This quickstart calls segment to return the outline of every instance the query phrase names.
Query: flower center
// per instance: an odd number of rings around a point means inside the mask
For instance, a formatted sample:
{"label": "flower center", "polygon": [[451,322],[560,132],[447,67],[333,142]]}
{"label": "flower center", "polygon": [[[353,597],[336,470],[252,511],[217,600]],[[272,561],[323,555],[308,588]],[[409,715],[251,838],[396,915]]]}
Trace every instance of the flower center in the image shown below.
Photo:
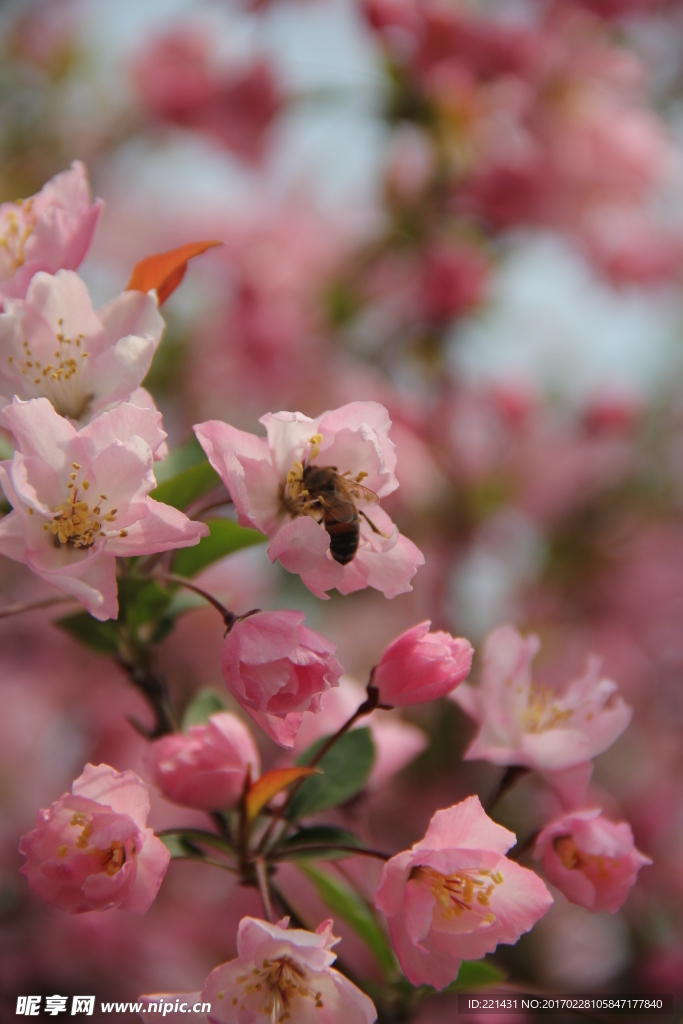
{"label": "flower center", "polygon": [[24,216],[22,219],[16,209],[9,209],[4,215],[0,224],[0,270],[6,278],[10,276],[25,262],[25,245],[33,230],[35,222],[31,215],[33,199],[17,201],[15,205]]}
{"label": "flower center", "polygon": [[[80,827],[81,831],[75,841],[75,845],[78,850],[87,850],[92,853],[99,855],[104,873],[112,876],[118,873],[126,862],[126,852],[124,844],[114,839],[107,850],[103,850],[95,847],[89,848],[89,842],[92,831],[92,822],[85,812],[74,812],[70,822],[71,827]],[[68,845],[64,844],[58,847],[57,851],[58,857],[65,857],[69,851]]]}
{"label": "flower center", "polygon": [[621,866],[621,861],[609,857],[585,853],[577,845],[572,836],[566,835],[555,838],[553,846],[563,865],[568,870],[579,870],[591,881],[596,879],[603,880],[607,878],[612,870],[617,869]]}
{"label": "flower center", "polygon": [[[427,866],[418,866],[411,871],[410,879],[415,879],[426,885],[434,897],[442,915],[447,920],[451,920],[478,907],[488,907],[491,895],[497,886],[503,883],[503,876],[500,871],[465,869],[449,875],[444,875]],[[483,922],[492,924],[495,920],[495,914],[489,913],[483,917]]]}
{"label": "flower center", "polygon": [[304,458],[304,462],[296,460],[287,474],[285,484],[280,486],[280,497],[282,508],[293,516],[304,514],[311,514],[312,503],[319,510],[319,504],[308,502],[309,493],[304,484],[305,465],[309,465],[319,453],[323,437],[319,432],[309,439],[310,449],[308,455]]}
{"label": "flower center", "polygon": [[[29,342],[24,338],[22,359],[16,361],[17,368],[25,378],[24,384],[29,394],[35,397],[47,397],[60,415],[78,420],[85,412],[93,396],[85,391],[85,360],[89,359],[89,352],[81,347],[85,336],[81,333],[72,339],[63,334],[63,318],[58,321],[59,330],[55,333],[56,347],[54,354],[54,361],[43,365],[39,359],[34,358]],[[8,364],[15,363],[15,357],[11,354],[8,358]]]}
{"label": "flower center", "polygon": [[[53,535],[55,547],[69,546],[79,549],[90,547],[94,544],[98,536],[105,537],[104,523],[113,523],[116,519],[117,508],[112,508],[108,511],[103,512],[101,503],[107,500],[106,495],[101,494],[92,509],[85,498],[79,498],[79,489],[75,482],[81,466],[73,462],[70,483],[66,486],[74,492],[53,510],[53,518],[48,522],[43,524],[43,530]],[[85,493],[89,489],[90,483],[84,478],[79,486]],[[126,530],[121,530],[118,535],[127,536]],[[29,515],[34,511],[29,508]]]}
{"label": "flower center", "polygon": [[529,692],[528,702],[522,718],[522,726],[525,731],[533,733],[542,732],[553,728],[572,716],[571,710],[561,707],[556,700],[555,692],[541,683],[533,683]]}
{"label": "flower center", "polygon": [[[307,982],[306,970],[298,963],[286,955],[272,960],[266,959],[262,960],[262,968],[254,967],[251,972],[236,977],[236,984],[244,988],[244,997],[255,997],[259,1005],[259,1012],[267,1016],[270,1024],[282,1024],[292,1018],[291,1009],[296,997],[312,999],[316,1010],[324,1006],[321,991],[314,991]],[[246,1002],[241,1002],[239,996],[232,996],[232,1006],[246,1009]],[[224,993],[218,993],[218,998],[224,998]]]}

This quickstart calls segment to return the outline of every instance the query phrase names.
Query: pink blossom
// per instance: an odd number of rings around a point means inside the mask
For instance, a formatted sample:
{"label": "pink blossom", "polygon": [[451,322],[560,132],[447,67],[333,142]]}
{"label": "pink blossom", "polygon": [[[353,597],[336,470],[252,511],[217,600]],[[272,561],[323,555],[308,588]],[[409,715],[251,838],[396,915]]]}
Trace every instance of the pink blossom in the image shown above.
{"label": "pink blossom", "polygon": [[259,775],[260,758],[250,732],[236,715],[226,712],[211,715],[207,723],[190,727],[187,734],[176,733],[159,738],[148,747],[145,759],[152,781],[167,798],[181,805],[207,811],[217,811],[234,807],[242,794],[247,770],[253,780]]}
{"label": "pink blossom", "polygon": [[6,404],[13,394],[23,399],[46,396],[59,414],[81,425],[112,404],[131,399],[148,371],[164,327],[154,295],[128,290],[95,313],[86,287],[76,273],[60,270],[55,276],[40,272],[33,277],[24,300],[5,300],[4,313],[0,314],[0,391],[4,390],[7,398],[0,397],[0,404]]}
{"label": "pink blossom", "polygon": [[[248,207],[207,230],[223,239],[226,245],[216,250],[216,259],[221,265],[227,284],[219,310],[205,319],[199,342],[208,349],[208,357],[196,362],[194,384],[203,407],[215,408],[220,416],[227,401],[237,401],[242,410],[251,409],[256,417],[276,398],[286,394],[311,394],[311,382],[330,376],[325,341],[330,329],[320,297],[329,287],[330,279],[348,253],[349,244],[358,233],[358,223],[347,217],[342,225],[339,218],[322,213],[307,197],[295,191],[279,200]],[[289,255],[285,262],[280,258],[284,247]]]}
{"label": "pink blossom", "polygon": [[263,159],[267,132],[283,104],[283,96],[271,65],[259,59],[238,68],[219,66],[214,44],[209,36],[196,30],[184,28],[169,33],[156,40],[138,57],[134,69],[134,76],[141,100],[151,115],[161,122],[187,127],[211,136],[227,149],[254,164]]}
{"label": "pink blossom", "polygon": [[[267,431],[267,438],[252,435],[215,420],[194,426],[195,432],[210,461],[230,491],[241,523],[257,528],[270,537],[269,556],[273,562],[278,558],[287,570],[298,574],[315,595],[322,598],[335,586],[343,595],[370,586],[390,597],[411,590],[410,580],[425,558],[410,540],[402,536],[384,511],[374,502],[399,487],[394,472],[396,457],[388,435],[390,421],[384,407],[374,402],[354,402],[312,420],[300,413],[281,412],[260,418]],[[359,542],[357,552],[343,562],[331,554],[330,535],[323,524],[325,496],[320,500],[308,490],[313,470],[333,467],[358,514]],[[355,512],[346,505],[338,522],[349,522]]]}
{"label": "pink blossom", "polygon": [[585,763],[607,749],[628,726],[633,711],[616,693],[616,683],[600,677],[600,659],[590,658],[585,676],[568,685],[562,693],[557,693],[542,684],[532,681],[531,662],[540,647],[538,638],[532,635],[525,639],[511,626],[503,626],[492,633],[486,641],[480,686],[465,684],[452,694],[452,699],[477,722],[481,729],[465,754],[465,759],[484,759],[500,765],[522,765],[543,771],[558,772]]}
{"label": "pink blossom", "polygon": [[[366,787],[371,790],[379,789],[423,751],[429,742],[425,732],[413,724],[400,719],[392,712],[377,710],[359,720],[352,728],[369,728],[375,750],[373,765]],[[347,676],[343,676],[338,687],[329,690],[322,695],[320,714],[305,716],[297,736],[292,752],[297,757],[317,740],[338,730],[367,698],[366,688]]]}
{"label": "pink blossom", "polygon": [[65,794],[48,809],[39,811],[36,829],[22,837],[20,850],[28,860],[21,870],[34,890],[51,905],[70,913],[119,908],[144,914],[156,896],[170,861],[170,854],[164,845],[146,825],[149,808],[149,788],[133,771],[117,772],[108,766],[88,764],[79,778],[74,781],[71,794]]}
{"label": "pink blossom", "polygon": [[602,208],[585,219],[581,227],[581,241],[593,263],[601,269],[616,285],[636,283],[644,287],[675,282],[680,279],[683,268],[683,236],[680,230],[668,228],[656,222],[641,209],[633,209],[616,206]]}
{"label": "pink blossom", "polygon": [[574,811],[556,819],[542,830],[535,844],[534,858],[542,861],[547,878],[572,902],[594,912],[606,910],[614,914],[624,903],[641,867],[652,864],[652,860],[635,848],[632,830],[627,822],[616,823],[604,817],[599,808]]}
{"label": "pink blossom", "polygon": [[92,205],[85,166],[76,160],[69,170],[60,173],[47,182],[41,191],[28,199],[17,202],[7,202],[0,205],[0,296],[20,298],[24,296],[34,274],[41,270],[54,274],[60,269],[72,270],[78,267],[87,252],[103,204],[98,200]]}
{"label": "pink blossom", "polygon": [[221,666],[228,690],[244,709],[276,743],[286,747],[292,747],[305,711],[319,712],[320,708],[320,694],[333,686],[337,686],[343,669],[333,656],[336,646],[303,624],[305,616],[302,612],[284,610],[271,612],[258,612],[237,620],[226,637],[221,654]]}
{"label": "pink blossom", "polygon": [[324,921],[315,932],[288,928],[288,917],[275,924],[247,916],[240,923],[237,940],[238,957],[214,970],[207,979],[200,998],[212,1004],[208,1019],[214,1024],[254,1024],[263,1020],[281,1021],[290,1013],[292,1021],[310,1022],[319,1021],[323,1024],[372,1024],[378,1018],[372,1001],[343,975],[331,967],[337,957],[330,949],[340,941],[331,934],[332,920]]}
{"label": "pink blossom", "polygon": [[190,521],[183,513],[148,496],[156,484],[153,471],[153,452],[166,437],[160,426],[160,413],[123,402],[79,430],[56,412],[46,397],[25,401],[16,399],[1,412],[4,425],[13,433],[16,448],[13,459],[0,463],[0,485],[14,510],[0,520],[0,554],[25,564],[41,579],[81,602],[96,619],[105,620],[117,616],[116,556],[137,556],[195,544],[209,532],[206,525]]}
{"label": "pink blossom", "polygon": [[455,638],[443,631],[429,632],[431,622],[427,621],[413,627],[402,634],[387,647],[373,672],[372,684],[379,692],[379,703],[396,707],[425,703],[443,696],[455,689],[469,674],[473,653],[472,645],[465,638]]}
{"label": "pink blossom", "polygon": [[414,985],[429,984],[440,991],[456,978],[462,961],[479,959],[495,949],[499,943],[514,943],[546,913],[553,901],[546,887],[537,875],[503,856],[516,840],[515,835],[492,821],[485,813],[477,796],[473,796],[450,808],[438,811],[432,818],[425,837],[408,851],[398,854],[385,864],[375,898],[375,904],[387,917],[394,945],[403,971]]}
{"label": "pink blossom", "polygon": [[425,316],[430,320],[442,321],[469,311],[484,300],[489,267],[481,254],[473,245],[441,243],[428,248],[423,255],[419,287],[419,301]]}

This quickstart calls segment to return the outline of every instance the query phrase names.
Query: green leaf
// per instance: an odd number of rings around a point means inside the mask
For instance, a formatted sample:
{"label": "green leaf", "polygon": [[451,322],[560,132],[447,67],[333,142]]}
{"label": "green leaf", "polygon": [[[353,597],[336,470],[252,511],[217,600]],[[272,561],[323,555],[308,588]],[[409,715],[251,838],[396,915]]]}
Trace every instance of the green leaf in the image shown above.
{"label": "green leaf", "polygon": [[305,859],[328,860],[341,859],[354,855],[348,851],[335,849],[339,846],[350,846],[363,847],[363,842],[356,835],[344,829],[331,826],[315,826],[309,828],[301,829],[289,837],[282,845],[277,854],[279,860],[285,859],[300,860]]}
{"label": "green leaf", "polygon": [[[352,730],[341,737],[316,766],[324,772],[304,781],[293,797],[286,816],[292,821],[347,802],[363,788],[373,766],[375,752],[370,730],[364,728]],[[306,751],[296,762],[299,766],[308,764],[329,737],[324,737]]]}
{"label": "green leaf", "polygon": [[206,723],[211,715],[226,710],[226,706],[218,694],[208,689],[202,689],[192,700],[185,710],[182,721],[182,728],[185,732],[192,726]]}
{"label": "green leaf", "polygon": [[465,961],[461,964],[457,979],[448,986],[445,991],[449,992],[493,985],[505,980],[507,976],[506,972],[495,964],[485,960]]}
{"label": "green leaf", "polygon": [[235,851],[231,843],[224,837],[198,829],[186,829],[170,830],[157,834],[170,851],[173,858],[180,858],[184,857],[202,855],[202,847],[207,847],[216,850],[225,855],[233,856]]}
{"label": "green leaf", "polygon": [[336,877],[309,864],[298,864],[299,870],[312,881],[320,898],[333,912],[336,916],[342,918],[360,937],[374,954],[388,976],[396,971],[396,959],[389,942],[373,911],[358,894]]}
{"label": "green leaf", "polygon": [[162,616],[172,601],[172,594],[162,586],[153,581],[131,577],[120,578],[118,585],[119,607],[119,620],[125,621],[131,628],[135,629]]}
{"label": "green leaf", "polygon": [[110,620],[103,622],[96,620],[86,611],[57,619],[54,624],[77,640],[85,646],[102,654],[110,656],[119,650],[119,631],[116,621]]}
{"label": "green leaf", "polygon": [[224,519],[214,519],[207,522],[211,534],[201,540],[198,545],[178,550],[173,562],[173,572],[188,577],[193,576],[212,563],[234,552],[258,543],[265,541],[266,537],[258,531],[240,526],[233,521]]}
{"label": "green leaf", "polygon": [[158,485],[150,494],[152,498],[181,510],[186,508],[220,483],[220,477],[207,461],[186,469]]}
{"label": "green leaf", "polygon": [[169,851],[172,859],[179,859],[186,858],[190,852],[181,834],[160,835],[159,837]]}

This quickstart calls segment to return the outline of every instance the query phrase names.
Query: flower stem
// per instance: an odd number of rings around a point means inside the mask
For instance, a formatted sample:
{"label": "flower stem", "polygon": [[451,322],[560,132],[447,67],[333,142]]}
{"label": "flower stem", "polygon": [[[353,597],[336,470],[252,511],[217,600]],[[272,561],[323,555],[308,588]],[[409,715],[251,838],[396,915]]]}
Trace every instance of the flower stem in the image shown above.
{"label": "flower stem", "polygon": [[[315,767],[359,718],[371,713],[379,706],[379,693],[370,681],[367,688],[368,697],[351,716],[323,745],[306,767]],[[287,811],[294,797],[306,779],[298,779],[291,787],[287,798],[281,809],[281,818],[286,818]],[[276,846],[284,836],[286,829],[276,842]],[[269,833],[273,829],[269,827]]]}
{"label": "flower stem", "polygon": [[315,853],[318,851],[335,851],[344,852],[355,855],[371,857],[384,861],[391,859],[392,855],[378,850],[350,845],[331,845],[327,844],[317,846],[313,845],[297,847],[290,847],[283,851],[275,858],[282,861],[301,853]]}
{"label": "flower stem", "polygon": [[23,613],[57,604],[76,600],[70,596],[61,596],[48,598],[37,601],[18,602],[0,609],[0,619],[2,619]]}
{"label": "flower stem", "polygon": [[[374,687],[368,686],[368,699],[360,705],[350,718],[325,742],[309,763],[308,767],[315,767],[338,741],[353,725],[360,718],[373,712],[379,706],[378,699],[378,692]],[[297,787],[293,787],[290,791],[290,801]],[[304,781],[301,779],[299,785]]]}
{"label": "flower stem", "polygon": [[135,727],[151,740],[172,732],[180,731],[180,724],[171,703],[165,679],[154,668],[149,650],[135,651],[134,659],[119,651],[115,656],[115,660],[127,674],[134,686],[139,689],[150,705],[156,717],[156,722],[152,731],[146,730],[135,722]]}
{"label": "flower stem", "polygon": [[270,893],[267,866],[264,860],[259,858],[255,860],[254,864],[257,881],[267,920],[272,924],[274,921],[274,916]]}
{"label": "flower stem", "polygon": [[222,616],[226,626],[229,630],[233,626],[237,616],[223,605],[219,600],[209,593],[183,577],[172,573],[159,572],[153,574],[153,578],[159,581],[165,582],[182,586],[200,596],[215,608]]}
{"label": "flower stem", "polygon": [[528,774],[530,770],[525,766],[513,765],[509,765],[500,778],[498,786],[487,802],[485,809],[489,813],[502,797],[516,784],[519,779]]}

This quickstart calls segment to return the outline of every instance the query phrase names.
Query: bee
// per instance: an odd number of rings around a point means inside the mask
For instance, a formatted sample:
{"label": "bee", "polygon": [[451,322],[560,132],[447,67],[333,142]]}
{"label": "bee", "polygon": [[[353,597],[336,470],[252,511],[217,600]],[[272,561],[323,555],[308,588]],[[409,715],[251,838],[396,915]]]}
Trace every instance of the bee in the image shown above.
{"label": "bee", "polygon": [[303,469],[302,483],[308,514],[315,514],[316,508],[322,512],[320,521],[330,538],[330,551],[332,558],[340,564],[345,565],[352,561],[358,550],[360,535],[360,517],[364,518],[375,533],[384,536],[365,513],[357,508],[356,501],[362,499],[374,503],[379,501],[378,496],[359,482],[366,473],[361,473],[355,480],[339,473],[336,467],[308,465]]}

